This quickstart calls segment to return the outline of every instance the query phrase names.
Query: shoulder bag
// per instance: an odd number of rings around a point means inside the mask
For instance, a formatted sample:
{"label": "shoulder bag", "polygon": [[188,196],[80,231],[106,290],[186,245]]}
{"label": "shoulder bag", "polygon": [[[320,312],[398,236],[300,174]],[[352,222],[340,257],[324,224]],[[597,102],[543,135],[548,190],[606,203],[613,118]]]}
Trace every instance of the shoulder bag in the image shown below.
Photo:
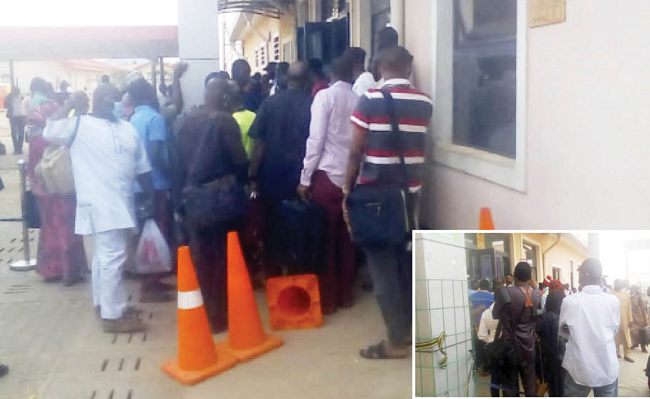
{"label": "shoulder bag", "polygon": [[70,155],[70,149],[76,138],[80,123],[80,116],[77,116],[75,128],[72,136],[69,142],[66,146],[53,146],[49,147],[45,150],[41,159],[35,167],[35,173],[37,177],[43,184],[43,188],[47,194],[65,195],[75,193],[74,179]]}
{"label": "shoulder bag", "polygon": [[392,97],[388,89],[384,88],[382,92],[385,99],[391,123],[393,142],[397,144],[400,162],[400,176],[401,182],[390,185],[357,184],[347,198],[347,205],[350,216],[352,240],[361,246],[395,244],[404,242],[409,231],[407,209],[408,180],[404,158],[401,134]]}
{"label": "shoulder bag", "polygon": [[[516,319],[512,313],[508,311],[508,317],[504,319],[503,317],[500,318],[498,323],[494,341],[486,346],[486,350],[489,360],[495,362],[500,366],[509,365],[514,366],[518,366],[522,363],[522,358],[516,335],[515,326]],[[503,330],[503,326],[505,322],[507,322],[512,332],[512,338],[503,338],[502,334]],[[525,305],[520,317],[522,316],[527,307]],[[509,296],[511,294],[507,291]]]}
{"label": "shoulder bag", "polygon": [[186,220],[193,229],[203,229],[218,223],[223,223],[234,220],[245,215],[247,206],[247,196],[243,186],[238,182],[235,174],[229,174],[218,178],[204,184],[197,184],[192,178],[202,154],[208,135],[216,133],[218,137],[213,124],[203,136],[197,154],[188,175],[188,186],[183,190],[182,199]]}

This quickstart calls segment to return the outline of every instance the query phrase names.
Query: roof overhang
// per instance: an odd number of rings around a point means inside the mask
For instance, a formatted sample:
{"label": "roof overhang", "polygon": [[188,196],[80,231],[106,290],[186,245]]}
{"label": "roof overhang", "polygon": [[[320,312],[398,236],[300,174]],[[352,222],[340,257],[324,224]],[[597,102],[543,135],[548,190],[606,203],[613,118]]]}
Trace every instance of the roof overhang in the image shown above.
{"label": "roof overhang", "polygon": [[0,60],[14,60],[19,61],[106,58],[135,58],[178,57],[178,26],[152,26],[150,27],[0,27]]}
{"label": "roof overhang", "polygon": [[218,0],[218,13],[241,12],[245,12],[251,14],[257,14],[274,18],[280,18],[280,15],[288,12],[289,8],[294,2],[291,0]]}

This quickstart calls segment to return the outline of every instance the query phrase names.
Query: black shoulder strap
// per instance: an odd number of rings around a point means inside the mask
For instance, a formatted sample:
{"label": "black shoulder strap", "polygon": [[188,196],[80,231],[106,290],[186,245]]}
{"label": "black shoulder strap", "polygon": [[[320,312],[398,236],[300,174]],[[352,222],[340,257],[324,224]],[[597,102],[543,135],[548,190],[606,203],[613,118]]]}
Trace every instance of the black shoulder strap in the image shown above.
{"label": "black shoulder strap", "polygon": [[78,131],[80,123],[81,116],[77,116],[76,118],[76,122],[74,131],[69,142],[67,146],[68,149],[70,149],[76,138]]}
{"label": "black shoulder strap", "polygon": [[392,138],[397,147],[398,154],[400,161],[400,173],[402,181],[401,184],[407,194],[408,192],[408,185],[409,181],[404,158],[404,153],[402,135],[399,126],[399,122],[396,114],[394,102],[391,94],[388,88],[384,87],[381,91],[385,99],[386,105],[390,120],[392,133]]}

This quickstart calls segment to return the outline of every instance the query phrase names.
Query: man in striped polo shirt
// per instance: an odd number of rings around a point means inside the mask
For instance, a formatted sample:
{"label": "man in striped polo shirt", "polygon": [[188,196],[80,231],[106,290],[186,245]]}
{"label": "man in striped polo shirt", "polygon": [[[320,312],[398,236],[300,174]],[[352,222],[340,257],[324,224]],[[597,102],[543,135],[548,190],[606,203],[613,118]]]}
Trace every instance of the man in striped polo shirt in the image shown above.
{"label": "man in striped polo shirt", "polygon": [[[413,57],[404,47],[393,47],[383,51],[379,56],[379,67],[385,82],[382,88],[391,93],[402,139],[397,144],[393,138],[388,108],[381,90],[372,88],[361,97],[351,118],[353,125],[353,140],[351,145],[347,175],[344,190],[345,196],[357,184],[390,185],[402,184],[400,154],[404,155],[405,167],[410,195],[407,204],[410,227],[417,227],[417,212],[425,163],[424,159],[427,129],[433,112],[432,100],[426,95],[413,88],[409,81],[412,69]],[[402,358],[408,356],[412,325],[411,310],[412,269],[409,242],[393,246],[388,245],[364,248],[373,281],[375,294],[388,330],[388,340],[359,351],[362,357],[373,359]],[[347,209],[344,199],[344,212],[348,221]]]}

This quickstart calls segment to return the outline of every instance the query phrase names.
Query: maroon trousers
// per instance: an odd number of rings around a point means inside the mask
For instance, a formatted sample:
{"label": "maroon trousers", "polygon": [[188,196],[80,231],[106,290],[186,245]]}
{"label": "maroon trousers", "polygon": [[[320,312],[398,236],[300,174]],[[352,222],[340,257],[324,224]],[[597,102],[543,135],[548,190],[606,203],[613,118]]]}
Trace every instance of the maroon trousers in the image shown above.
{"label": "maroon trousers", "polygon": [[344,197],[341,188],[333,184],[325,172],[319,170],[315,172],[312,178],[312,201],[325,210],[327,217],[326,252],[325,269],[319,278],[321,300],[323,311],[327,313],[335,311],[338,306],[350,306],[352,302],[352,288],[356,270],[355,265],[355,247],[351,240],[343,218],[342,203]]}

